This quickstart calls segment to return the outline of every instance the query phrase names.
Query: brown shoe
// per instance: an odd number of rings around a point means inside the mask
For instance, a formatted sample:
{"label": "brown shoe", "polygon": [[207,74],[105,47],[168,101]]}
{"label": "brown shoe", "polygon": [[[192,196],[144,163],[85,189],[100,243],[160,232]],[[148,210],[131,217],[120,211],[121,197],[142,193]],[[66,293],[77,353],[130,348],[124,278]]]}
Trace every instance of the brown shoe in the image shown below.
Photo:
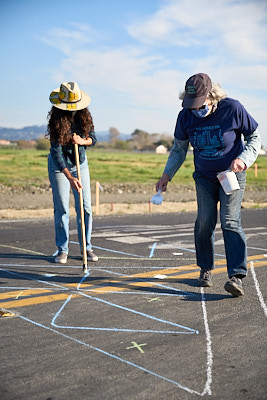
{"label": "brown shoe", "polygon": [[55,263],[59,263],[64,264],[67,262],[68,254],[67,254],[63,252],[61,253],[59,253],[55,258]]}
{"label": "brown shoe", "polygon": [[213,286],[212,279],[212,277],[211,270],[207,270],[201,269],[200,274],[200,276],[198,280],[199,286],[204,287],[209,287]]}
{"label": "brown shoe", "polygon": [[96,256],[92,250],[87,250],[87,260],[90,261],[97,262],[98,260],[98,256]]}
{"label": "brown shoe", "polygon": [[237,276],[232,276],[229,281],[227,281],[224,287],[227,292],[231,293],[234,297],[238,297],[242,295],[244,295],[244,293],[242,281],[241,279],[236,277]]}

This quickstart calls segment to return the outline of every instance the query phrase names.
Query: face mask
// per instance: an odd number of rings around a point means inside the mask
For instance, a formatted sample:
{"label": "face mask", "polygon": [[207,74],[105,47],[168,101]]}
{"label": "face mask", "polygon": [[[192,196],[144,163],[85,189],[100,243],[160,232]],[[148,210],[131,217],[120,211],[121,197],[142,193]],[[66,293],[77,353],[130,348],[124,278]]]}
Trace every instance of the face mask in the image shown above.
{"label": "face mask", "polygon": [[205,107],[203,108],[197,109],[199,110],[195,109],[192,109],[191,111],[196,117],[201,118],[205,117],[209,111],[209,109],[207,105],[205,103]]}

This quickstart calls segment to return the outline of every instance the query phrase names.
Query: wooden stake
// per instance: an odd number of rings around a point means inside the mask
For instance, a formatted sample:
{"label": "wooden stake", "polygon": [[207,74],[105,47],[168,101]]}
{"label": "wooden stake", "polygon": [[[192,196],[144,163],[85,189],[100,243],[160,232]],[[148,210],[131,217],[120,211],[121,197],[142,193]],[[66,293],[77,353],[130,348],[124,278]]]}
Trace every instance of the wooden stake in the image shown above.
{"label": "wooden stake", "polygon": [[99,183],[97,180],[96,185],[96,207],[95,214],[98,215],[99,215]]}

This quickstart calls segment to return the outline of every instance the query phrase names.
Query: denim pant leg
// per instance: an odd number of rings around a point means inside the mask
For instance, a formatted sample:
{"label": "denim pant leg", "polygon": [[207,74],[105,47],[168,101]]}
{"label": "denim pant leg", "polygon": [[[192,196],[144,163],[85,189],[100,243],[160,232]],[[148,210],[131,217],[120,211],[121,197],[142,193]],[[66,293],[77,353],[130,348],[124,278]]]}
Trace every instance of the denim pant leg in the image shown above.
{"label": "denim pant leg", "polygon": [[[85,226],[86,246],[87,251],[92,249],[91,241],[92,227],[92,213],[91,200],[90,177],[88,163],[86,158],[84,162],[80,165],[80,169],[81,177],[83,188],[83,198],[84,216]],[[79,197],[79,193],[73,189],[73,191],[75,202],[75,206],[77,218],[77,226],[78,236],[81,252],[82,250],[82,242],[81,223],[80,204]],[[76,167],[71,171],[73,175],[77,177],[77,172]]]}
{"label": "denim pant leg", "polygon": [[52,190],[53,197],[54,211],[55,240],[59,253],[63,252],[68,254],[69,232],[69,206],[70,184],[68,180],[64,174],[57,169],[53,161],[51,156],[49,154],[48,163],[48,168],[49,178]]}
{"label": "denim pant leg", "polygon": [[247,250],[245,234],[241,225],[241,204],[245,188],[246,178],[246,172],[236,173],[236,174],[240,187],[241,188],[230,195],[225,194],[222,188],[220,188],[220,217],[224,240],[227,265],[228,276],[231,277],[234,275],[240,275],[247,276]]}
{"label": "denim pant leg", "polygon": [[197,265],[204,270],[210,270],[214,268],[214,234],[217,221],[217,206],[219,198],[219,181],[215,182],[208,179],[200,173],[194,172],[193,176],[195,181],[198,210],[197,217],[195,224],[194,232],[196,253]]}

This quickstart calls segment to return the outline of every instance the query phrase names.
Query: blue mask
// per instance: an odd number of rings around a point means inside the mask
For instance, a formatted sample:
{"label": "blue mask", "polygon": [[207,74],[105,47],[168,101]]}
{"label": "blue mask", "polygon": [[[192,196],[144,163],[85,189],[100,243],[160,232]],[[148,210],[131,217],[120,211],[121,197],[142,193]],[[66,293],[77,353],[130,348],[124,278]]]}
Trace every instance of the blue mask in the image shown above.
{"label": "blue mask", "polygon": [[197,109],[199,110],[196,109],[192,109],[191,111],[196,117],[201,118],[205,117],[209,111],[209,109],[207,105],[206,104],[204,108]]}

